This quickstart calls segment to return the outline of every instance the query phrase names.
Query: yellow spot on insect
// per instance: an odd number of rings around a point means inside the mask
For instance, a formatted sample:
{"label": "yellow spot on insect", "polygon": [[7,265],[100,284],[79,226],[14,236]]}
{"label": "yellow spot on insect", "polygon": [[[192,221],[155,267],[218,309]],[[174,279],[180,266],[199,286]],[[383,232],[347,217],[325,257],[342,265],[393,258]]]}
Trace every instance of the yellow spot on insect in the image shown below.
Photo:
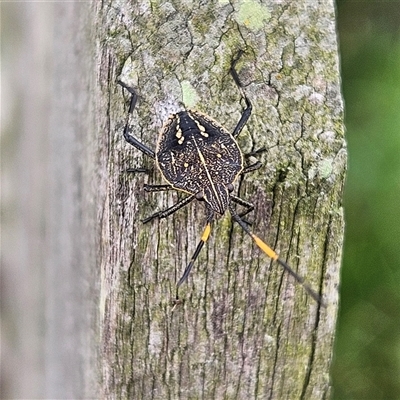
{"label": "yellow spot on insect", "polygon": [[197,121],[196,122],[197,124],[199,129],[201,132],[205,132],[205,127],[202,125]]}
{"label": "yellow spot on insect", "polygon": [[178,144],[181,144],[179,145],[183,144],[184,140],[184,137],[180,137],[178,141]]}
{"label": "yellow spot on insect", "polygon": [[193,119],[197,126],[199,130],[201,135],[205,137],[209,137],[209,135],[206,131],[206,128],[202,125],[195,119]]}
{"label": "yellow spot on insect", "polygon": [[185,169],[186,168],[190,165],[186,162],[184,164]]}
{"label": "yellow spot on insect", "polygon": [[221,158],[222,156],[219,152],[217,155],[218,158]]}

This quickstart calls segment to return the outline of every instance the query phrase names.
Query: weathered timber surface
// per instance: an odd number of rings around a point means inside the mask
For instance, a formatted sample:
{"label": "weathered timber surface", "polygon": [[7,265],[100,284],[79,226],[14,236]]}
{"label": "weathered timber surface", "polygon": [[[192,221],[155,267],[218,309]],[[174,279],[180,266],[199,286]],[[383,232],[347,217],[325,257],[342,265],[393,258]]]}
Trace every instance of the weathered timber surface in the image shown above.
{"label": "weathered timber surface", "polygon": [[[106,144],[102,159],[108,164],[107,195],[102,216],[102,363],[104,395],[109,398],[216,398],[322,399],[330,396],[329,374],[338,302],[338,288],[343,229],[342,193],[346,162],[334,9],[332,1],[314,5],[307,1],[260,5],[256,2],[207,2],[196,5],[183,2],[110,2],[98,6],[100,58],[98,62],[102,99],[98,113]],[[245,52],[238,65],[238,71],[253,105],[253,114],[239,141],[244,153],[265,147],[259,157],[264,167],[237,183],[240,196],[255,204],[255,212],[249,216],[253,230],[270,244],[323,296],[328,307],[322,308],[276,264],[270,262],[227,215],[215,223],[211,239],[201,254],[182,292],[185,302],[173,311],[170,303],[175,294],[175,285],[194,251],[205,222],[204,207],[196,202],[167,219],[143,225],[140,221],[154,212],[173,205],[181,196],[175,192],[144,193],[143,183],[164,183],[152,160],[127,144],[121,136],[129,97],[115,82],[119,78],[138,89],[139,99],[133,118],[132,133],[154,150],[158,131],[169,114],[185,107],[198,109],[218,120],[228,129],[233,130],[244,104],[240,104],[240,95],[229,74],[230,62],[240,48]],[[131,167],[154,168],[149,175],[125,173]]]}

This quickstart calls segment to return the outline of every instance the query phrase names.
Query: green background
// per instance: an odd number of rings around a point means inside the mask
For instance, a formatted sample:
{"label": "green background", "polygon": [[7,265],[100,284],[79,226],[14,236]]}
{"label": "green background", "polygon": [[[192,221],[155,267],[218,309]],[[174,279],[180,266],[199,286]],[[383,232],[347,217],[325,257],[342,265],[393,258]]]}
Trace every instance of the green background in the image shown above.
{"label": "green background", "polygon": [[337,5],[343,88],[345,103],[349,165],[344,199],[346,228],[341,287],[341,300],[334,361],[332,371],[334,392],[333,399],[400,399],[400,187],[400,2],[339,1]]}

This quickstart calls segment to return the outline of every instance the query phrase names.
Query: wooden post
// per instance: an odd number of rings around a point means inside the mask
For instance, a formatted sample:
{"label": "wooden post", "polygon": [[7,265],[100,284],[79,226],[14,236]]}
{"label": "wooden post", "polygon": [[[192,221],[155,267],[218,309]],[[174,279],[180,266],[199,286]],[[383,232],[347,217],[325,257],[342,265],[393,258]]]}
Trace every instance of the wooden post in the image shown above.
{"label": "wooden post", "polygon": [[[333,2],[315,5],[305,1],[287,6],[275,2],[268,6],[253,2],[237,2],[233,9],[229,2],[209,3],[194,8],[170,3],[104,3],[99,13],[102,23],[99,42],[102,46],[99,72],[105,104],[97,111],[110,146],[104,154],[104,162],[108,164],[108,193],[102,217],[102,332],[104,396],[108,398],[296,398],[319,399],[327,397],[330,389],[329,374],[337,308],[337,292],[343,235],[343,218],[341,200],[346,159]],[[132,123],[132,134],[154,149],[159,128],[167,116],[185,106],[203,111],[233,130],[244,104],[228,72],[231,60],[240,49],[245,52],[237,67],[255,110],[239,141],[245,153],[265,147],[259,158],[265,166],[239,183],[241,197],[255,204],[254,214],[250,217],[253,230],[275,248],[324,298],[328,307],[322,308],[278,266],[264,256],[227,214],[216,223],[206,249],[201,254],[182,292],[185,303],[173,311],[171,304],[175,294],[175,285],[192,255],[205,223],[204,206],[196,202],[167,219],[143,225],[140,221],[154,212],[173,205],[181,196],[172,192],[148,194],[143,191],[143,183],[164,183],[152,161],[124,141],[122,135],[129,97],[115,83],[118,78],[137,88],[139,99]],[[127,168],[153,168],[151,175],[126,173]]]}
{"label": "wooden post", "polygon": [[[342,193],[346,163],[346,152],[333,1],[313,3],[307,1],[261,4],[256,1],[185,3],[104,0],[100,2],[52,5],[54,32],[49,80],[49,108],[44,108],[48,126],[44,139],[25,128],[21,141],[32,144],[32,152],[44,163],[35,173],[38,183],[31,193],[41,193],[29,215],[34,215],[32,235],[26,237],[27,248],[36,248],[34,238],[39,234],[41,246],[34,265],[40,266],[41,290],[32,289],[39,310],[35,327],[39,345],[35,356],[44,371],[37,397],[131,399],[221,398],[328,399],[330,388],[329,374],[337,313],[339,273],[343,235]],[[144,193],[143,183],[164,183],[153,162],[124,141],[122,134],[126,116],[128,97],[116,83],[118,78],[136,87],[140,98],[132,120],[132,134],[154,149],[159,127],[170,114],[186,107],[200,110],[222,123],[228,129],[234,129],[244,105],[228,71],[232,59],[239,50],[245,51],[237,67],[254,111],[238,142],[245,153],[265,148],[257,157],[264,166],[237,183],[240,196],[256,205],[253,213],[246,216],[254,232],[272,246],[325,299],[326,309],[320,306],[276,264],[263,255],[242,230],[230,220],[228,213],[214,224],[212,233],[181,293],[184,303],[173,310],[176,283],[193,253],[205,223],[204,205],[197,201],[167,219],[143,225],[141,219],[176,202],[181,195],[173,192]],[[18,148],[16,159],[23,160],[15,176],[17,182],[31,168]],[[27,208],[20,187],[14,191],[21,211]],[[127,168],[153,168],[149,175],[127,173]],[[17,259],[18,248],[7,250],[11,260]],[[21,265],[31,269],[26,256]],[[19,397],[31,397],[25,390]],[[19,303],[21,298],[12,284]]]}

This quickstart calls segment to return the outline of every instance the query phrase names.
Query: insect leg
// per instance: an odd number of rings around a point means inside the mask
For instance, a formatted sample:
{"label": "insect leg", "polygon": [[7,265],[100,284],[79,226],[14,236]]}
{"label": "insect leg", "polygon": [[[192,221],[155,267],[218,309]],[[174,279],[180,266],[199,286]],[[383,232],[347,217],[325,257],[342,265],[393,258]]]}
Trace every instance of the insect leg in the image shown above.
{"label": "insect leg", "polygon": [[241,117],[232,134],[235,139],[240,133],[250,117],[252,110],[252,105],[249,99],[243,90],[243,86],[240,80],[237,72],[235,68],[238,61],[243,53],[243,51],[239,51],[236,57],[233,61],[231,65],[230,72],[233,78],[233,79],[246,103],[246,107],[243,111]]}
{"label": "insect leg", "polygon": [[230,197],[231,200],[236,203],[246,208],[246,210],[242,213],[238,214],[241,219],[243,217],[252,211],[254,210],[254,205],[251,203],[245,200],[244,200],[237,196],[231,194]]}
{"label": "insect leg", "polygon": [[259,237],[254,234],[236,212],[230,204],[229,209],[231,214],[233,218],[241,227],[252,239],[259,248],[269,257],[273,260],[279,263],[289,274],[293,276],[298,283],[302,285],[302,286],[311,297],[320,304],[324,305],[320,296],[306,283],[304,278],[295,272],[286,262],[282,260],[276,252],[272,249],[263,241]]}
{"label": "insect leg", "polygon": [[210,235],[211,231],[211,221],[208,221],[202,235],[200,240],[192,257],[182,276],[178,282],[177,285],[177,300],[178,298],[178,289],[181,284],[187,279],[194,264],[201,250],[208,239]]}
{"label": "insect leg", "polygon": [[241,175],[249,173],[254,171],[262,167],[262,163],[259,161],[258,161],[255,163],[247,166],[242,170]]}
{"label": "insect leg", "polygon": [[152,192],[165,191],[176,190],[175,188],[168,184],[158,185],[153,185],[145,184],[144,186],[144,190],[147,192]]}
{"label": "insect leg", "polygon": [[267,151],[267,150],[264,146],[258,149],[245,154],[244,153],[244,157],[248,158],[249,157],[253,157],[257,156],[262,153]]}
{"label": "insect leg", "polygon": [[131,95],[131,100],[125,125],[123,134],[126,141],[133,146],[145,154],[149,156],[154,159],[155,155],[154,151],[142,143],[132,135],[130,133],[130,128],[129,128],[131,116],[137,102],[138,96],[134,89],[130,87],[118,79],[117,83],[127,90]]}
{"label": "insect leg", "polygon": [[195,195],[191,195],[181,200],[177,203],[169,208],[168,209],[157,212],[146,218],[141,221],[145,224],[149,222],[156,218],[160,219],[165,218],[171,215],[181,208],[185,206],[195,199]]}
{"label": "insect leg", "polygon": [[[246,173],[252,172],[262,167],[262,165],[263,165],[261,161],[256,161],[256,162],[250,165],[248,165],[242,170],[241,175],[248,174]],[[254,157],[267,150],[263,147],[259,149],[243,155],[247,159],[251,157]]]}
{"label": "insect leg", "polygon": [[143,168],[128,168],[124,171],[126,172],[131,173],[143,173],[148,174],[152,171],[149,169],[145,168],[141,167]]}

